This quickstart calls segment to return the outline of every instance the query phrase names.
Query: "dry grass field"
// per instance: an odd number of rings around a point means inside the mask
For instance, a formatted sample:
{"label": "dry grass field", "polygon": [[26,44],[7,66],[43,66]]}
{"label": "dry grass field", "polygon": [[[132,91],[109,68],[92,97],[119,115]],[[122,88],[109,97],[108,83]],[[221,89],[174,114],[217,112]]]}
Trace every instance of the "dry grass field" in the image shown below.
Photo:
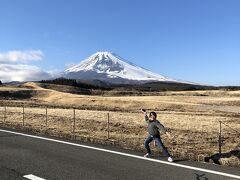
{"label": "dry grass field", "polygon": [[[148,96],[89,96],[66,93],[40,88],[36,83],[28,83],[17,88],[11,87],[0,87],[0,93],[6,91],[31,91],[31,98],[27,99],[16,99],[2,98],[0,105],[0,125],[5,126],[21,127],[23,118],[22,109],[21,105],[25,105],[24,113],[25,124],[25,128],[30,129],[36,132],[65,137],[70,138],[73,134],[73,106],[75,109],[76,125],[74,134],[78,139],[103,143],[111,143],[126,148],[140,151],[144,151],[143,142],[146,135],[146,125],[139,109],[144,108],[149,111],[156,111],[158,114],[158,119],[167,127],[171,129],[171,137],[162,135],[163,140],[173,155],[178,158],[203,161],[205,157],[209,157],[218,153],[218,141],[219,121],[223,122],[222,128],[224,143],[222,149],[225,157],[219,160],[221,164],[240,167],[240,91],[213,91],[161,92]],[[107,139],[107,115],[109,112],[109,133],[110,139]],[[46,123],[46,105],[48,108],[47,126]],[[154,153],[158,155],[159,151],[153,146]],[[6,111],[6,118],[4,118],[5,114],[5,106],[7,106]]]}

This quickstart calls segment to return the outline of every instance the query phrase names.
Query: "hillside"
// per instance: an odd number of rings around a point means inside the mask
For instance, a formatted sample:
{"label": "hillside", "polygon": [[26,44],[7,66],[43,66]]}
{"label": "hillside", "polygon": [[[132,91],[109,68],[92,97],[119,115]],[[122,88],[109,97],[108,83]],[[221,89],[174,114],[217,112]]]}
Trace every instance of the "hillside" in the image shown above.
{"label": "hillside", "polygon": [[71,67],[65,70],[63,74],[63,77],[71,79],[82,80],[100,80],[104,82],[109,82],[112,84],[140,84],[148,82],[156,81],[167,82],[177,82],[181,83],[180,81],[154,73],[131,62],[125,59],[114,53],[110,52],[97,52],[86,59],[82,61],[78,64]]}
{"label": "hillside", "polygon": [[[171,82],[153,82],[142,84],[114,84],[108,83],[98,80],[76,80],[72,79],[58,78],[59,79],[49,80],[45,80],[40,82],[41,86],[52,89],[50,88],[56,89],[63,92],[68,92],[76,94],[86,94],[90,95],[91,94],[93,95],[97,93],[98,94],[107,94],[113,91],[116,92],[128,94],[130,95],[134,93],[138,94],[138,95],[146,93],[150,93],[166,91],[180,91],[203,90],[214,90],[218,89],[217,87],[209,86],[205,86],[190,84]],[[64,85],[65,87],[66,88],[62,88],[59,86],[53,86],[53,84],[58,85]]]}
{"label": "hillside", "polygon": [[[108,109],[111,104],[113,103],[112,99],[125,99],[124,102],[120,101],[126,107],[133,107],[137,106],[140,108],[137,102],[141,99],[147,99],[152,97],[156,97],[156,100],[166,98],[174,99],[173,97],[179,98],[183,98],[181,103],[185,102],[185,97],[188,99],[185,103],[189,103],[189,98],[199,100],[201,101],[205,99],[207,104],[218,104],[219,98],[224,105],[226,101],[230,105],[238,105],[239,101],[236,100],[240,97],[240,91],[214,90],[205,90],[183,91],[148,91],[142,92],[134,89],[130,90],[125,87],[117,88],[109,90],[93,89],[86,89],[72,86],[40,83],[24,83],[26,84],[16,85],[2,86],[0,89],[0,99],[5,101],[12,100],[17,103],[21,103],[26,102],[32,104],[43,104],[48,104],[52,106],[75,106],[80,108],[89,107],[99,108],[104,107],[104,109]],[[141,102],[141,104],[144,104],[155,109],[158,105],[154,103],[148,104],[148,102]],[[118,106],[123,106],[118,103],[118,100],[114,101],[116,104],[116,109],[119,109]],[[213,98],[214,100],[208,100]],[[4,101],[1,102],[4,104]],[[215,103],[214,101],[218,101]]]}

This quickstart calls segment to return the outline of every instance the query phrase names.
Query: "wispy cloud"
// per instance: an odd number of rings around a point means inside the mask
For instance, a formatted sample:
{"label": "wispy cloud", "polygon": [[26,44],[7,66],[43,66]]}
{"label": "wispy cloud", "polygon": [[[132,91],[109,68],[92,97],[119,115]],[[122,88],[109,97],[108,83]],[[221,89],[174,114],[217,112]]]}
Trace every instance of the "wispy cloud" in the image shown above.
{"label": "wispy cloud", "polygon": [[16,63],[25,63],[29,61],[38,61],[43,59],[44,55],[42,51],[40,50],[28,50],[24,51],[15,50],[11,51],[5,52],[0,52],[0,63],[5,63],[9,64]]}
{"label": "wispy cloud", "polygon": [[46,72],[35,66],[19,64],[18,65],[8,64],[0,64],[0,80],[4,81],[2,82],[17,81],[36,81],[44,79],[48,79],[52,77],[51,76],[48,72]]}
{"label": "wispy cloud", "polygon": [[9,51],[4,53],[0,53],[0,79],[2,82],[19,81],[21,82],[26,81],[36,81],[48,79],[53,78],[58,76],[58,72],[56,70],[50,71],[48,72],[43,70],[36,66],[31,65],[27,64],[31,61],[38,61],[43,59],[44,55],[42,51],[40,50],[27,50],[25,51]]}

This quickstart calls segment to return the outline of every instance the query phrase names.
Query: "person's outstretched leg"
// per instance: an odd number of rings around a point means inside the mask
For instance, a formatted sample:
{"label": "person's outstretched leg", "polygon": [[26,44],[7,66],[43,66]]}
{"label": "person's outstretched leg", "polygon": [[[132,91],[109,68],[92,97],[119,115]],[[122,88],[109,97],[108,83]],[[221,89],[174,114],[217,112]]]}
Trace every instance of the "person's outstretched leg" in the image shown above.
{"label": "person's outstretched leg", "polygon": [[150,157],[151,155],[151,150],[149,144],[149,142],[150,144],[153,139],[154,138],[150,135],[145,139],[144,144],[145,149],[146,147],[147,153],[144,157]]}
{"label": "person's outstretched leg", "polygon": [[160,136],[158,135],[159,136],[154,136],[154,138],[153,138],[156,142],[156,143],[161,150],[162,150],[164,155],[167,157],[171,157],[171,156],[168,151],[167,149],[162,142]]}

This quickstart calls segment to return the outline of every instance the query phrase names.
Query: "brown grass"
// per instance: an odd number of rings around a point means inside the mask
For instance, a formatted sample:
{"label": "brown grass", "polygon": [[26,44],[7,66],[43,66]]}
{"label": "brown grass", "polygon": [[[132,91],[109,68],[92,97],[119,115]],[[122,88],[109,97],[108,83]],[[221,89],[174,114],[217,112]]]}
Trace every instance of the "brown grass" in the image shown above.
{"label": "brown grass", "polygon": [[[146,125],[139,110],[141,108],[145,108],[149,110],[155,110],[158,114],[158,119],[167,127],[171,129],[171,137],[163,135],[162,138],[168,148],[175,157],[192,159],[202,161],[206,156],[210,156],[218,152],[218,139],[219,121],[222,121],[239,132],[240,128],[240,91],[208,91],[186,92],[165,92],[156,96],[109,97],[76,95],[49,90],[39,88],[39,92],[30,100],[40,105],[56,105],[56,107],[76,107],[76,127],[75,134],[77,137],[86,138],[90,140],[97,139],[107,143],[107,113],[110,113],[110,141],[122,147],[142,151],[144,151],[143,142],[147,134],[146,129]],[[67,137],[71,137],[73,128],[73,109],[53,108],[48,108],[48,126],[45,125],[45,108],[31,108],[25,108],[25,126],[40,132],[44,132],[53,135],[59,135]],[[222,151],[227,152],[240,149],[239,144],[240,134],[223,125],[223,137],[226,138]],[[20,126],[22,122],[22,107],[7,107],[7,115],[6,124],[11,125]],[[240,166],[240,158],[232,157],[225,159],[221,159],[222,164],[236,166]],[[0,108],[0,121],[3,122],[4,108]],[[38,89],[37,84],[29,85],[32,88]],[[5,105],[11,104],[11,101],[5,101]],[[153,148],[155,153],[160,152],[155,148]]]}

